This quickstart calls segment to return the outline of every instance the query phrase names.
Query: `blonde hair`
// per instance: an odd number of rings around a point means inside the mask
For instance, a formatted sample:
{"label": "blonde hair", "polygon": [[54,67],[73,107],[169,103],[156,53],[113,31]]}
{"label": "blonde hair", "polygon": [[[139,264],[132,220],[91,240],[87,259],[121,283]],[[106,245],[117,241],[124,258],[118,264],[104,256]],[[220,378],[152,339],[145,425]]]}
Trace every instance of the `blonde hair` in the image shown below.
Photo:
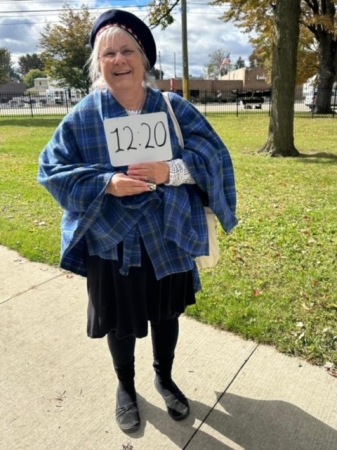
{"label": "blonde hair", "polygon": [[116,26],[112,26],[103,31],[96,39],[94,47],[91,55],[88,60],[89,74],[92,84],[92,89],[103,89],[107,87],[106,81],[104,79],[100,69],[100,61],[99,57],[100,51],[103,45],[114,37],[126,35],[131,38],[138,51],[140,52],[145,71],[143,83],[144,86],[150,84],[149,73],[149,69],[150,65],[148,60],[144,52],[138,43],[133,36],[123,29]]}

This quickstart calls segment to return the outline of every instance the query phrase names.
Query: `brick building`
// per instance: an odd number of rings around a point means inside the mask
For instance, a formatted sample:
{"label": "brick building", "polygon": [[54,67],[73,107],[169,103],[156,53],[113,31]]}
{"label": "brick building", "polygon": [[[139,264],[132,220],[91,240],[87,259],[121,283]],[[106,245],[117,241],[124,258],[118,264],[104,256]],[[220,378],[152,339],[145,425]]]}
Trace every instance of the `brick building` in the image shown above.
{"label": "brick building", "polygon": [[[262,68],[255,68],[251,69],[244,68],[229,72],[229,74],[223,76],[218,80],[206,79],[190,79],[189,82],[190,98],[202,99],[206,95],[212,95],[216,98],[220,98],[224,101],[232,99],[235,92],[239,91],[243,93],[247,91],[251,95],[255,92],[264,93],[264,92],[268,93],[270,90],[270,85],[268,84]],[[183,83],[182,79],[172,79],[170,80],[155,80],[156,86],[163,91],[174,91],[180,94],[183,92]]]}

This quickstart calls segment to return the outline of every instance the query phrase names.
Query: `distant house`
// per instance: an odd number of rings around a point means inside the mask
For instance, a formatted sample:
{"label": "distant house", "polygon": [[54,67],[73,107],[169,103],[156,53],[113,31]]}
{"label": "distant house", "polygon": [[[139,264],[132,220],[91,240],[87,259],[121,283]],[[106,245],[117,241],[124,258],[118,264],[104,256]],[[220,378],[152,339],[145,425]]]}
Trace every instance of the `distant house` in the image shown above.
{"label": "distant house", "polygon": [[45,92],[49,87],[50,82],[48,78],[46,77],[38,77],[34,79],[34,86],[31,88],[27,89],[27,92],[36,93]]}
{"label": "distant house", "polygon": [[27,89],[27,85],[25,83],[17,82],[13,82],[15,81],[0,85],[0,103],[6,103],[14,97],[23,96]]}
{"label": "distant house", "polygon": [[28,93],[33,95],[37,95],[41,98],[45,98],[45,102],[50,105],[53,104],[60,104],[60,105],[69,103],[74,104],[76,103],[83,97],[80,91],[72,88],[68,88],[60,87],[57,81],[53,80],[48,77],[38,77],[34,79],[34,86],[26,91]]}

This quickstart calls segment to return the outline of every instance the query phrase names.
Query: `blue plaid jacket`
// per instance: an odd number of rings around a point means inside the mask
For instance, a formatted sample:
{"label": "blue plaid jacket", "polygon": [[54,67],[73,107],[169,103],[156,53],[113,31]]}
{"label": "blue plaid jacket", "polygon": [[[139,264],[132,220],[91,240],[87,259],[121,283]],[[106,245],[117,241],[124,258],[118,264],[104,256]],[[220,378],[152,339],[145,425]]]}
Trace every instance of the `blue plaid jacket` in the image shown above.
{"label": "blue plaid jacket", "polygon": [[[196,256],[208,254],[207,226],[199,189],[193,185],[174,187],[164,185],[158,186],[156,191],[139,195],[120,198],[105,194],[105,190],[112,176],[118,172],[125,172],[125,167],[114,168],[110,163],[103,123],[104,119],[128,115],[125,110],[108,91],[96,91],[88,95],[64,119],[55,132],[52,138],[40,155],[38,180],[51,194],[64,210],[61,227],[62,231],[61,267],[86,277],[85,258],[86,252],[110,259],[117,259],[117,245],[123,241],[123,261],[121,273],[126,275],[130,266],[141,266],[140,238],[142,239],[152,262],[158,280],[170,274],[190,270],[194,271],[195,291],[200,290],[200,282],[194,259]],[[236,196],[233,165],[227,148],[201,113],[191,104],[173,92],[170,96],[172,106],[181,128],[185,145],[181,150],[169,113],[168,118],[174,158],[182,158],[189,169],[196,183],[207,195],[209,204],[225,230],[229,232],[238,223],[235,216]],[[167,106],[159,90],[148,88],[146,101],[142,113],[167,111]]]}

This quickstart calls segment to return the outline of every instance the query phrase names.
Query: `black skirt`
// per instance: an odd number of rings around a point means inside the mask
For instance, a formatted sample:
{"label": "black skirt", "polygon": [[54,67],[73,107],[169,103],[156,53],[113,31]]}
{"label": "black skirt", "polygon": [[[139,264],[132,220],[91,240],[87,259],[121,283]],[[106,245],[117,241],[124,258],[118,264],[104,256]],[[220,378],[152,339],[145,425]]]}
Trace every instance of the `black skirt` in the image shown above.
{"label": "black skirt", "polygon": [[195,303],[192,271],[169,275],[158,281],[155,276],[154,270],[150,259],[143,245],[142,248],[142,267],[131,267],[127,276],[119,274],[122,258],[122,249],[120,245],[119,249],[119,261],[108,260],[95,256],[87,256],[88,317],[87,326],[87,333],[90,338],[103,338],[109,331],[113,330],[118,338],[133,335],[138,338],[145,337],[148,333],[148,321],[156,324],[163,320],[172,319],[184,312],[187,306]]}

